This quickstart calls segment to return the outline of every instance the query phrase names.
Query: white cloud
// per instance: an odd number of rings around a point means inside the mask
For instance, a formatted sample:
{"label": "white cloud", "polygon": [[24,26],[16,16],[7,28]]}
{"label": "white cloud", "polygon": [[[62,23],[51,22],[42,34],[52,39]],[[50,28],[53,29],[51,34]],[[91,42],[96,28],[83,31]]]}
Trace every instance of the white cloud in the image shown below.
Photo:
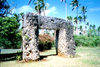
{"label": "white cloud", "polygon": [[91,8],[90,11],[100,11],[100,7],[98,8]]}
{"label": "white cloud", "polygon": [[33,8],[32,9],[29,5],[25,5],[21,7],[13,10],[12,13],[19,13],[23,12],[24,13],[33,12],[34,11]]}
{"label": "white cloud", "polygon": [[[48,16],[52,14],[54,15],[58,13],[56,7],[52,6],[54,7],[48,8],[50,9],[45,10],[45,15]],[[44,14],[42,11],[42,16]]]}
{"label": "white cloud", "polygon": [[[32,12],[36,13],[33,8],[32,9],[29,5],[25,5],[21,7],[16,9],[13,9],[12,13],[19,13],[24,12],[25,13]],[[50,9],[45,10],[45,14],[46,16],[53,15],[57,14],[57,10],[56,7],[52,6],[54,7],[48,8]],[[49,7],[50,6],[47,2],[47,6]],[[42,15],[44,15],[44,12],[42,12]]]}

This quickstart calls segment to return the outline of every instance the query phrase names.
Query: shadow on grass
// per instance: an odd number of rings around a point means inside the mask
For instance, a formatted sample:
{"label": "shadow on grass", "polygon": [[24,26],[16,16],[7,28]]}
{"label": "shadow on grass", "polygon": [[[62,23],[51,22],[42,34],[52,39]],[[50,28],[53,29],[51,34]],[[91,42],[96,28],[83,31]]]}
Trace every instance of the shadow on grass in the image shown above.
{"label": "shadow on grass", "polygon": [[11,61],[16,60],[16,57],[12,57],[8,58],[0,59],[0,62]]}
{"label": "shadow on grass", "polygon": [[[12,61],[16,60],[16,55],[4,56],[6,55],[2,56],[1,55],[0,62],[10,61]],[[39,58],[40,61],[43,60],[43,59],[48,57],[49,56],[56,56],[58,54],[51,54],[49,55],[40,55],[40,60]]]}
{"label": "shadow on grass", "polygon": [[42,55],[40,56],[40,60],[44,60],[43,59],[48,57],[49,56],[56,56],[58,54],[52,54],[48,55]]}
{"label": "shadow on grass", "polygon": [[0,54],[0,61],[9,61],[16,60],[16,56],[18,55],[22,55],[22,52],[17,52],[19,53],[14,53],[4,54]]}

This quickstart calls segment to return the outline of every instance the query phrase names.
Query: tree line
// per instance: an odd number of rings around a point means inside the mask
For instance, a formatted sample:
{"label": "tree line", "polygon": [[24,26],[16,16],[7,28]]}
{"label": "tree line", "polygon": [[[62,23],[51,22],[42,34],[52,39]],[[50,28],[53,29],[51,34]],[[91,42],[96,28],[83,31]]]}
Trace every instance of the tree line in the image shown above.
{"label": "tree line", "polygon": [[[20,25],[20,23],[19,23],[23,14],[24,13],[16,14],[14,13],[13,15],[12,12],[13,8],[10,8],[10,6],[8,2],[6,1],[8,0],[0,0],[0,47],[4,46],[4,48],[20,48],[21,46],[22,39],[21,34],[21,29],[19,29]],[[80,4],[79,0],[72,0],[70,3],[70,4],[72,7],[72,11],[76,11],[76,15],[75,17],[69,16],[67,16],[67,1],[65,0],[61,0],[61,3],[65,3],[66,10],[66,14],[67,20],[68,20],[74,23],[75,25],[76,23],[76,27],[74,24],[74,30],[79,29],[82,31],[83,31],[83,27],[82,25],[79,27],[78,27],[80,23],[84,22],[85,26],[86,30],[87,28],[88,36],[100,36],[100,25],[96,30],[96,26],[95,25],[91,25],[86,19],[87,19],[87,14],[86,16],[87,10],[87,6],[81,5]],[[45,17],[45,10],[47,9],[46,0],[29,0],[28,5],[32,3],[33,5],[34,3],[34,8],[36,12],[37,12],[40,16],[42,12],[43,13]],[[8,15],[11,15],[11,17],[8,17]],[[81,10],[78,9],[81,8]]]}

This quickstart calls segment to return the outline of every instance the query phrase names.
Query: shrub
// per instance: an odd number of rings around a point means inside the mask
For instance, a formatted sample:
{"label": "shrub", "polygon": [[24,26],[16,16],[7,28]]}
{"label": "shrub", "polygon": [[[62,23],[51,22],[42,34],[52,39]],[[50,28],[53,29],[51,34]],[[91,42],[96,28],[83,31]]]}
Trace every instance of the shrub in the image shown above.
{"label": "shrub", "polygon": [[9,48],[20,48],[21,42],[21,35],[19,33],[19,29],[18,29],[20,25],[21,24],[17,22],[16,18],[12,17],[2,17],[4,18],[0,17],[0,47]]}
{"label": "shrub", "polygon": [[38,47],[40,51],[51,49],[52,45],[54,41],[54,38],[50,36],[47,34],[42,34],[44,35],[39,35],[39,43]]}
{"label": "shrub", "polygon": [[76,36],[75,34],[74,39],[77,47],[78,46],[92,46],[92,47],[96,46],[100,46],[100,36],[91,37],[80,35],[82,36]]}

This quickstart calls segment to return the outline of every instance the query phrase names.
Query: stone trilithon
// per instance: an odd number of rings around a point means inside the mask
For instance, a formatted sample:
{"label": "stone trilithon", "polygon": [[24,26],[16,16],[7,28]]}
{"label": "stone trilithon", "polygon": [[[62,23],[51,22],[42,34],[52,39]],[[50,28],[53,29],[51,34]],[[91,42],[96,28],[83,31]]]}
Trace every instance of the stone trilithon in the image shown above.
{"label": "stone trilithon", "polygon": [[38,39],[39,29],[49,29],[56,30],[56,46],[57,54],[61,56],[69,57],[70,56],[74,56],[75,54],[75,43],[73,37],[73,28],[70,22],[67,21],[63,19],[52,17],[42,16],[32,13],[28,13],[24,15],[23,18],[22,28],[23,30],[22,34],[23,44],[23,60],[27,60],[25,61],[32,60],[38,60],[40,58],[39,51],[37,45],[38,47],[38,41],[39,43]]}

